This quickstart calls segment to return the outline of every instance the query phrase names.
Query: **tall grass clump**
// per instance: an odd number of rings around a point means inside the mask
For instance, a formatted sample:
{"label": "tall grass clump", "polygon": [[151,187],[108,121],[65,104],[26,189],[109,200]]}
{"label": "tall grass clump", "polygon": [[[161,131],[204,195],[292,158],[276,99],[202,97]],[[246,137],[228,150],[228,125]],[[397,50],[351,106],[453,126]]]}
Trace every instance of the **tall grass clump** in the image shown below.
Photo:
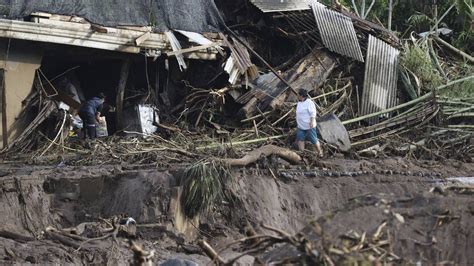
{"label": "tall grass clump", "polygon": [[182,176],[179,181],[179,184],[183,186],[183,193],[181,197],[181,202],[186,216],[192,218],[204,212],[209,211],[211,207],[223,198],[226,185],[231,179],[231,175],[229,166],[222,162],[214,160],[201,160],[186,168]]}
{"label": "tall grass clump", "polygon": [[421,90],[430,90],[441,85],[442,83],[442,78],[439,72],[433,62],[431,58],[429,53],[429,49],[428,45],[426,41],[422,41],[414,44],[405,44],[404,51],[401,60],[402,65],[413,73],[418,81],[412,83],[421,83]]}

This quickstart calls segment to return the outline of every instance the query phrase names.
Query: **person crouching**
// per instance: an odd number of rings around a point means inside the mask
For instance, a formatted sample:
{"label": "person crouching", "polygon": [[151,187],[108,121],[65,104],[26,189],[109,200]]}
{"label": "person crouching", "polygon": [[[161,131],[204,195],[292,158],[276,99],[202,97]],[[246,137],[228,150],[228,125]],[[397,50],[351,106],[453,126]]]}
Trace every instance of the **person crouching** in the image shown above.
{"label": "person crouching", "polygon": [[99,93],[98,97],[95,97],[87,101],[82,106],[79,111],[79,115],[83,122],[83,134],[85,139],[89,137],[89,138],[93,139],[97,137],[97,130],[96,128],[98,123],[100,123],[100,118],[104,102],[106,97],[103,93]]}
{"label": "person crouching", "polygon": [[316,119],[317,111],[315,103],[308,97],[308,92],[304,89],[300,89],[298,93],[298,101],[296,109],[296,116],[297,126],[296,141],[298,149],[302,152],[305,148],[305,141],[307,140],[311,142],[314,146],[320,157],[324,155],[319,141],[317,137],[316,123]]}

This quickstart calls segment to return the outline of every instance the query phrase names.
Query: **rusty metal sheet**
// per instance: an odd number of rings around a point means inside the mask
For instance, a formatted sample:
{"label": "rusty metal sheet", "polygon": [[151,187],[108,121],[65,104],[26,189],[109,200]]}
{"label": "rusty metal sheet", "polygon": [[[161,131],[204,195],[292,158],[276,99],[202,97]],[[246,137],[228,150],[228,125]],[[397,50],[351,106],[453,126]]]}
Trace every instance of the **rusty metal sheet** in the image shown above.
{"label": "rusty metal sheet", "polygon": [[253,4],[263,12],[265,13],[272,12],[283,12],[288,11],[305,10],[309,10],[312,0],[250,0],[252,4]]}
{"label": "rusty metal sheet", "polygon": [[364,60],[356,33],[351,19],[348,17],[338,12],[329,9],[325,6],[317,2],[312,2],[311,6],[314,14],[317,26],[321,35],[324,46],[328,48],[330,51],[364,62]]}
{"label": "rusty metal sheet", "polygon": [[364,115],[387,109],[396,105],[397,101],[397,87],[398,73],[399,57],[400,51],[371,35],[370,34],[369,39],[365,72],[364,86],[362,96],[360,115]]}

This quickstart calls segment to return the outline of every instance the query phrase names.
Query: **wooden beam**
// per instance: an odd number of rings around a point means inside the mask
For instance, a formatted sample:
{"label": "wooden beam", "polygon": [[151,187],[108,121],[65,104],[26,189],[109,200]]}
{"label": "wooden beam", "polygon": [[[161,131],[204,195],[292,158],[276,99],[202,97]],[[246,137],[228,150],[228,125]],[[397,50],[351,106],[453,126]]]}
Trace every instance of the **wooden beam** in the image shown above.
{"label": "wooden beam", "polygon": [[122,118],[123,112],[123,105],[125,90],[128,79],[131,62],[131,61],[127,59],[127,60],[123,61],[121,68],[120,74],[120,78],[119,83],[117,88],[116,103],[116,117],[117,127],[116,125],[117,130],[122,130],[123,128],[123,122]]}
{"label": "wooden beam", "polygon": [[0,19],[0,37],[25,40],[76,46],[132,53],[138,53],[143,49],[153,49],[161,51],[172,50],[166,37],[162,34],[154,33],[145,41],[139,46],[135,45],[134,40],[144,34],[143,32],[130,30],[104,27],[108,33],[103,33],[92,30],[90,24],[85,24],[59,21],[47,19],[39,18],[40,23]]}
{"label": "wooden beam", "polygon": [[[7,38],[58,44],[124,52],[137,54],[146,49],[148,49],[165,53],[172,50],[168,38],[162,33],[157,33],[149,32],[144,34],[143,29],[136,30],[128,28],[124,29],[108,27],[102,27],[99,29],[89,23],[82,23],[68,22],[40,17],[36,17],[36,22],[20,21],[4,19],[0,19],[0,38]],[[185,54],[191,58],[199,57],[201,56],[209,60],[215,60],[215,54],[219,53],[215,46],[221,44],[218,40],[215,45],[208,47],[202,47],[196,51],[192,50],[188,51],[183,49]],[[197,55],[190,55],[194,51]],[[137,39],[140,44],[136,45]]]}
{"label": "wooden beam", "polygon": [[167,52],[166,55],[169,56],[174,56],[182,54],[189,53],[197,51],[204,50],[208,48],[215,47],[220,45],[220,43],[216,42],[214,43],[205,45],[197,46],[192,47],[179,50],[180,51]]}
{"label": "wooden beam", "polygon": [[135,38],[135,43],[138,47],[139,46],[144,42],[151,37],[151,33],[149,32],[147,32],[145,33],[136,39]]}

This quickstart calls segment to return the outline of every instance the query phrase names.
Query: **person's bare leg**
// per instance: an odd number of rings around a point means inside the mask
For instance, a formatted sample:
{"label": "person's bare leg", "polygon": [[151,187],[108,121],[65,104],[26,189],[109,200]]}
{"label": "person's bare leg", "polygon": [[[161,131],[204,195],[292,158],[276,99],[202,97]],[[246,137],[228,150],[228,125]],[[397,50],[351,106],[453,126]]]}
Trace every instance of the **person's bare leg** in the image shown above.
{"label": "person's bare leg", "polygon": [[321,145],[319,141],[317,141],[317,143],[315,145],[317,151],[320,157],[323,157],[324,155]]}
{"label": "person's bare leg", "polygon": [[304,151],[305,147],[305,142],[303,141],[297,141],[297,144],[299,151]]}

